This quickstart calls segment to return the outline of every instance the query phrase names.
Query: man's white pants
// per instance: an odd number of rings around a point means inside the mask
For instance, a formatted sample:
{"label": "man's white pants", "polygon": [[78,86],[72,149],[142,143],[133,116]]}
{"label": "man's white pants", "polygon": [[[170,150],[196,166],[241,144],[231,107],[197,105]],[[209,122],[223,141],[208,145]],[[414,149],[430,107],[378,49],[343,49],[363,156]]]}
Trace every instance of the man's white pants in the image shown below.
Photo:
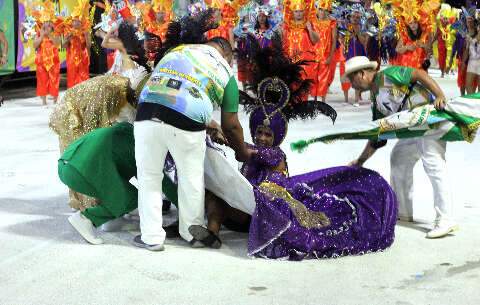
{"label": "man's white pants", "polygon": [[434,198],[434,204],[437,215],[437,219],[444,218],[451,218],[452,214],[452,209],[450,187],[447,174],[445,157],[446,147],[446,141],[424,138],[398,140],[391,153],[391,184],[397,196],[399,205],[399,217],[413,217],[413,169],[418,160],[421,159],[426,173],[429,178],[433,188]]}
{"label": "man's white pants", "polygon": [[162,185],[164,164],[168,151],[172,156],[176,165],[178,180],[179,233],[185,240],[189,241],[193,238],[187,229],[192,225],[204,225],[204,216],[205,212],[204,203],[204,163],[206,147],[206,131],[197,132],[185,131],[159,121],[147,121],[134,122],[135,152],[139,188],[138,201],[142,241],[148,244],[163,244],[166,234],[162,227]]}

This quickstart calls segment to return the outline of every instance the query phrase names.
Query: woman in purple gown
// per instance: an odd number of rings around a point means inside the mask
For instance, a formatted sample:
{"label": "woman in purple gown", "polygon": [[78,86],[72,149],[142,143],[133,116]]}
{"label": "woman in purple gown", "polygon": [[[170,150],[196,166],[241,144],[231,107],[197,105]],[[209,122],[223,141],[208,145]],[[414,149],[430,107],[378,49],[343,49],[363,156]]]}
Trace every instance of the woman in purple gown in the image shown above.
{"label": "woman in purple gown", "polygon": [[306,258],[326,258],[380,251],[389,247],[394,242],[394,229],[397,217],[397,206],[396,197],[391,187],[378,173],[364,168],[342,166],[320,170],[292,177],[288,173],[288,164],[285,153],[279,147],[287,133],[289,119],[314,117],[321,113],[330,116],[334,121],[337,113],[324,103],[304,103],[301,99],[309,89],[310,82],[301,79],[301,63],[292,63],[274,43],[272,48],[260,52],[255,58],[256,66],[254,84],[258,85],[254,91],[258,98],[254,101],[245,101],[245,107],[250,113],[250,131],[256,152],[255,156],[241,168],[242,173],[254,187],[256,207],[251,219],[249,234],[248,252],[250,256],[278,259],[300,260]]}
{"label": "woman in purple gown", "polygon": [[[268,118],[274,108],[262,107],[252,113],[250,124],[252,136],[255,140],[256,157],[242,167],[242,172],[255,187],[256,208],[251,220],[248,247],[248,255],[275,259],[284,258],[292,260],[300,260],[306,258],[326,258],[380,251],[389,247],[393,242],[397,211],[396,197],[388,183],[377,173],[368,169],[351,167],[335,167],[295,176],[289,178],[286,156],[279,146],[286,134],[287,121],[280,111]],[[260,142],[257,134],[264,134]]]}

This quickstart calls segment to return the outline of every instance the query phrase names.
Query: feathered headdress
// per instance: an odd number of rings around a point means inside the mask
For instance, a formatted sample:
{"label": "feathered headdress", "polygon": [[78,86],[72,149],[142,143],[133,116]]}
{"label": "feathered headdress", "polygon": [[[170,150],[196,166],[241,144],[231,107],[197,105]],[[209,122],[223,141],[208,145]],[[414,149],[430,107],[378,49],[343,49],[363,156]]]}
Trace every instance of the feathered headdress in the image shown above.
{"label": "feathered headdress", "polygon": [[314,20],[316,15],[314,4],[314,0],[307,0],[303,1],[295,0],[286,0],[284,3],[284,22],[289,25],[292,21],[293,17],[293,11],[298,10],[302,10],[304,11],[305,21],[310,20]]}
{"label": "feathered headdress", "polygon": [[79,0],[77,3],[77,4],[73,10],[71,15],[74,19],[75,18],[82,20],[88,19],[90,14],[90,5],[89,0]]}
{"label": "feathered headdress", "polygon": [[288,4],[287,4],[289,8],[291,11],[300,10],[305,10],[307,7],[307,3],[304,3],[307,1],[299,0],[290,0]]}
{"label": "feathered headdress", "polygon": [[36,9],[32,10],[32,16],[36,19],[37,23],[38,24],[42,24],[46,22],[55,22],[57,19],[57,17],[54,3],[50,0],[45,0],[47,1],[33,3],[36,8]]}
{"label": "feathered headdress", "polygon": [[404,30],[409,23],[416,21],[422,26],[422,30],[426,32],[432,32],[435,24],[435,18],[440,7],[440,0],[426,0],[422,1],[414,0],[395,0],[391,2],[394,8],[396,16],[400,17],[403,22],[398,23],[403,28],[400,30]]}
{"label": "feathered headdress", "polygon": [[317,0],[315,3],[316,8],[323,9],[321,10],[331,11],[332,7],[333,0]]}
{"label": "feathered headdress", "polygon": [[[262,33],[263,37],[264,37],[270,40],[272,36],[277,34],[278,27],[280,27],[282,23],[283,19],[282,13],[278,7],[271,5],[259,5],[255,2],[252,1],[247,5],[241,8],[239,13],[240,21],[234,29],[233,31],[236,36],[241,37],[246,37],[250,34],[255,34],[256,30],[255,26],[257,22],[259,14],[263,14],[268,17],[268,21],[270,28]],[[249,47],[245,46],[244,50],[248,51]],[[239,50],[241,49],[239,46]]]}
{"label": "feathered headdress", "polygon": [[62,34],[61,29],[62,31],[63,18],[56,14],[56,10],[55,5],[51,0],[47,0],[43,2],[40,1],[33,4],[33,8],[31,12],[31,16],[27,16],[26,20],[23,24],[27,31],[24,35],[25,39],[33,38],[40,29],[44,23],[49,22],[53,23],[54,29],[53,35],[58,36]]}
{"label": "feathered headdress", "polygon": [[[173,6],[172,0],[155,0],[151,3],[147,3],[137,2],[135,6],[141,13],[143,17],[140,26],[143,29],[163,38],[164,38],[168,24],[173,18],[172,6]],[[160,13],[160,12],[164,13],[164,20],[162,24],[158,23],[156,17],[156,13]]]}
{"label": "feathered headdress", "polygon": [[221,25],[227,24],[233,27],[237,22],[239,18],[238,13],[239,9],[249,1],[245,0],[235,0],[231,1],[227,0],[208,0],[204,2],[208,5],[208,7],[215,9],[220,10],[222,18]]}
{"label": "feathered headdress", "polygon": [[452,24],[456,21],[459,16],[460,10],[458,9],[453,8],[449,5],[444,3],[444,4],[441,5],[440,11],[438,15],[439,19],[443,18],[447,20],[448,23]]}
{"label": "feathered headdress", "polygon": [[155,12],[165,12],[167,13],[172,11],[172,7],[173,5],[172,0],[152,0],[152,7]]}
{"label": "feathered headdress", "polygon": [[250,122],[250,130],[253,136],[259,125],[270,127],[276,135],[275,139],[276,145],[280,144],[283,140],[286,134],[287,128],[287,122],[292,119],[302,119],[313,118],[321,114],[328,115],[334,122],[336,118],[336,112],[328,105],[324,103],[310,101],[306,102],[305,99],[309,92],[313,81],[303,79],[303,66],[306,62],[294,62],[284,54],[282,47],[281,39],[274,39],[271,47],[267,48],[262,48],[257,44],[252,45],[254,66],[252,83],[247,86],[254,92],[256,98],[251,97],[245,93],[241,92],[241,100],[244,105],[247,112],[251,113]]}
{"label": "feathered headdress", "polygon": [[[70,33],[75,35],[79,32],[84,33],[82,32],[90,31],[90,25],[91,27],[90,18],[90,7],[89,0],[80,0],[74,8],[70,16],[65,19],[59,26],[54,29],[60,34],[66,35]],[[81,22],[81,26],[79,29],[75,29],[72,27],[72,23],[75,18]]]}

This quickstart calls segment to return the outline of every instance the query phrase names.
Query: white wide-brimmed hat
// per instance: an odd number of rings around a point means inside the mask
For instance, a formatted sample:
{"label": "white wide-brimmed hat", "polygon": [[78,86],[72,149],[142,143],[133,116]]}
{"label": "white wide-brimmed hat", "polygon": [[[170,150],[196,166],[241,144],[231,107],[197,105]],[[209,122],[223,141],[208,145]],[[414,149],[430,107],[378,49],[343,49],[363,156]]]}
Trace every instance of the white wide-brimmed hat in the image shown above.
{"label": "white wide-brimmed hat", "polygon": [[377,69],[378,63],[374,61],[370,61],[368,57],[364,56],[356,56],[347,60],[345,66],[345,73],[343,77],[342,76],[342,80],[347,80],[348,75],[349,75],[357,71],[365,69]]}

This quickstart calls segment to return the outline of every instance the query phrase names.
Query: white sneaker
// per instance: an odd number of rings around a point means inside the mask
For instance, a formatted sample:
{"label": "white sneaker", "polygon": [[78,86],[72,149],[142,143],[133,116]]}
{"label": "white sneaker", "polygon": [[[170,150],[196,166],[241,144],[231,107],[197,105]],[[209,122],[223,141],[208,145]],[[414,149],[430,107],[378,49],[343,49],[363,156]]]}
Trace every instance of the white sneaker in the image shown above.
{"label": "white sneaker", "polygon": [[97,237],[94,231],[95,229],[92,222],[78,211],[67,219],[70,223],[85,240],[89,243],[94,245],[98,245],[104,243],[103,239]]}
{"label": "white sneaker", "polygon": [[455,231],[459,230],[459,228],[458,224],[452,221],[446,220],[439,220],[434,222],[434,228],[426,234],[426,238],[432,239],[436,238],[440,238],[445,236]]}

